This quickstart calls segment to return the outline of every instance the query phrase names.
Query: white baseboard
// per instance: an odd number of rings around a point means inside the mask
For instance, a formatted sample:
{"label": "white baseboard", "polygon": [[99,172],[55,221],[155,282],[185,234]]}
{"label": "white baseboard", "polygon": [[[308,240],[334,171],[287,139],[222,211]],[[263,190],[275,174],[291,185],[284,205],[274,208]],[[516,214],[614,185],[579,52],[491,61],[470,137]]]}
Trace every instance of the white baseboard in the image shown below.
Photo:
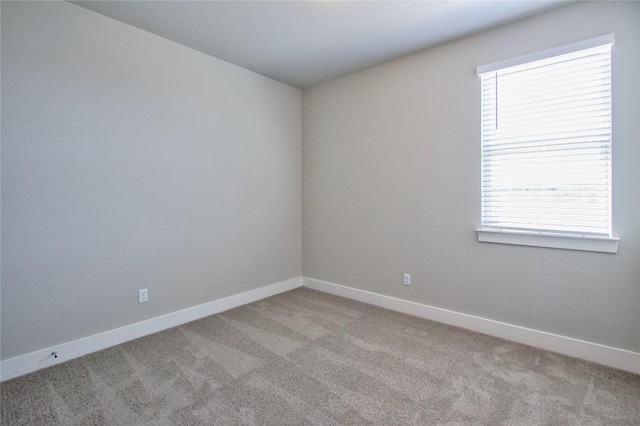
{"label": "white baseboard", "polygon": [[[551,351],[587,360],[640,375],[640,353],[625,350],[496,321],[357,289],[315,279],[298,277],[225,298],[203,304],[73,341],[64,343],[9,359],[0,362],[0,380],[4,381],[138,338],[237,307],[303,286],[415,316],[459,327]],[[58,359],[51,356],[52,351],[58,352]]]}
{"label": "white baseboard", "polygon": [[[303,286],[301,276],[289,280],[265,286],[249,291],[171,313],[76,340],[64,343],[5,360],[0,363],[0,380],[5,381],[44,368],[135,339],[183,324],[256,301]],[[51,354],[54,350],[59,357],[54,358]]]}
{"label": "white baseboard", "polygon": [[640,353],[612,347],[501,322],[413,302],[315,279],[305,277],[302,282],[305,287],[344,297],[377,306],[442,323],[451,325],[535,347],[597,363],[636,374],[640,374]]}

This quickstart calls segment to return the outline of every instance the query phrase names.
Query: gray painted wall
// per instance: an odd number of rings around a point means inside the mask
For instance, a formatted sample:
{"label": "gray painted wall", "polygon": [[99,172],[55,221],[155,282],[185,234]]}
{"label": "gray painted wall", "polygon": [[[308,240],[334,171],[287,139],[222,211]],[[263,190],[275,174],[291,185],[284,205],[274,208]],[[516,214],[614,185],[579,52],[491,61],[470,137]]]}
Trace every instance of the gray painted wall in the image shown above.
{"label": "gray painted wall", "polygon": [[[301,275],[301,91],[65,2],[15,4],[2,2],[2,359],[8,358],[295,277]],[[149,288],[150,302],[137,304],[137,289]]]}
{"label": "gray painted wall", "polygon": [[[640,98],[640,3],[581,3],[440,47],[306,90],[303,101],[303,272],[305,276],[474,315],[634,351],[640,350],[640,231],[639,227],[640,165]],[[478,243],[474,230],[480,222],[480,83],[475,74],[476,66],[612,32],[617,39],[613,51],[613,232],[621,238],[618,255]],[[402,272],[412,273],[412,287],[402,286]]]}
{"label": "gray painted wall", "polygon": [[[640,350],[640,119],[640,4],[580,4],[463,40],[304,91],[303,106],[300,91],[67,3],[2,3],[2,360],[297,276],[304,275],[396,297],[636,351]],[[474,71],[478,65],[610,32],[614,32],[614,233],[622,238],[618,255],[481,244],[473,231],[479,224],[479,83]],[[138,305],[137,289],[150,289],[150,302]],[[304,133],[304,175],[301,201],[301,137]],[[402,287],[402,272],[412,273],[413,286]]]}

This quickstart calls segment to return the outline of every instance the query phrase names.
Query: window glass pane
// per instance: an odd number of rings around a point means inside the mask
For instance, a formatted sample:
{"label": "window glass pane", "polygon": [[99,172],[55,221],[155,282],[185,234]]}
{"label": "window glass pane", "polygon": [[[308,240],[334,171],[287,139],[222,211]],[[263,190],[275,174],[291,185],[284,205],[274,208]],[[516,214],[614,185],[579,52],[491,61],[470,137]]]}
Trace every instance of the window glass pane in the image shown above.
{"label": "window glass pane", "polygon": [[611,64],[610,44],[482,74],[482,227],[491,228],[611,236]]}

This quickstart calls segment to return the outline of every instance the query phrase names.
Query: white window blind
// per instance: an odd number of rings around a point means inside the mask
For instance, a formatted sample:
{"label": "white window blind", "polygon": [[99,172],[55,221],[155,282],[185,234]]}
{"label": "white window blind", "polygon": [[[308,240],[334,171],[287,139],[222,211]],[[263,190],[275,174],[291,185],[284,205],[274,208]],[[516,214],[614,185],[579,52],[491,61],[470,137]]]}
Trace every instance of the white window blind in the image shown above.
{"label": "white window blind", "polygon": [[527,62],[518,57],[514,62],[519,64],[502,68],[489,66],[479,68],[482,86],[482,229],[489,229],[570,234],[611,237],[611,44],[614,38],[608,35],[588,44],[599,44],[585,49],[578,42],[579,50]]}

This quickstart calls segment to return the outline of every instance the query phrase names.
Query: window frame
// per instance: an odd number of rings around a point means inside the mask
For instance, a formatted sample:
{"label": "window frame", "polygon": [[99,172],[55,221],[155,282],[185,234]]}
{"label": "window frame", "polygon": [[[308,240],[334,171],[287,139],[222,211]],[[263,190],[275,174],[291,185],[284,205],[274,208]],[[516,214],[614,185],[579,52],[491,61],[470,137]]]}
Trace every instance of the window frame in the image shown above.
{"label": "window frame", "polygon": [[[515,230],[480,226],[476,230],[478,242],[484,242],[528,246],[610,253],[617,253],[619,239],[611,234],[607,236],[558,232]],[[512,67],[592,48],[614,44],[614,34],[608,34],[603,36],[593,38],[552,48],[481,66],[477,68],[477,75],[493,72]],[[610,213],[612,220],[613,212],[611,208]],[[480,154],[482,160],[485,154]]]}

